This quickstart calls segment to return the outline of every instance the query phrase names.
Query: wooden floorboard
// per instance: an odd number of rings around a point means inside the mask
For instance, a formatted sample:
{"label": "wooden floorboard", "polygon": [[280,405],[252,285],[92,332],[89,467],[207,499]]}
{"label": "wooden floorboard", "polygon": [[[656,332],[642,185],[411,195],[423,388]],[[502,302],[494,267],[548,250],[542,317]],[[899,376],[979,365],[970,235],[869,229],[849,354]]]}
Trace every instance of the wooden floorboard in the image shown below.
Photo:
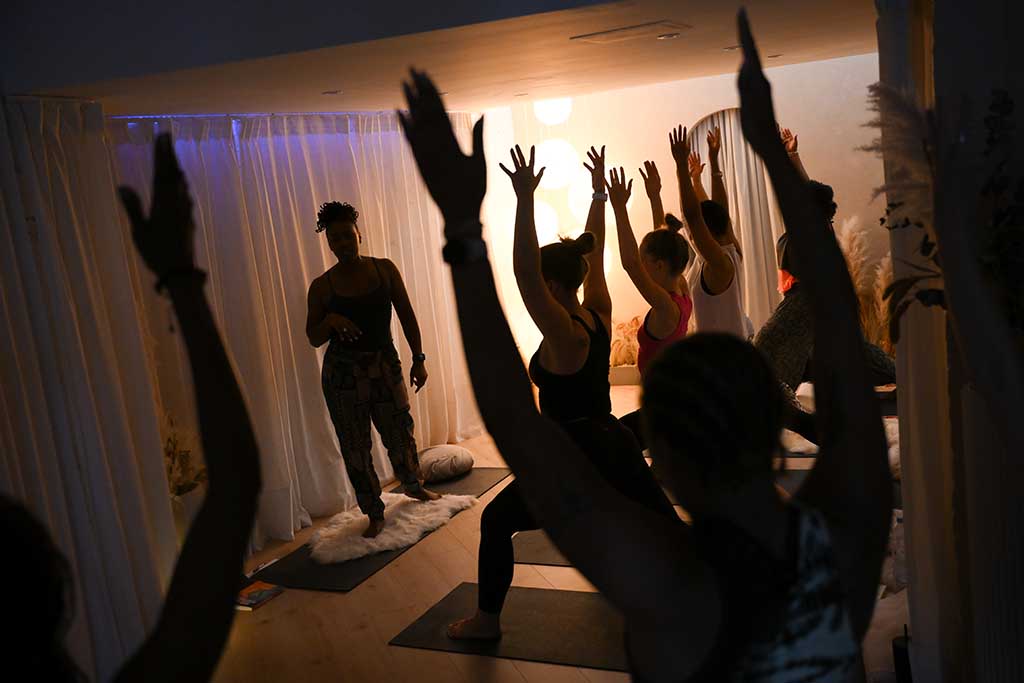
{"label": "wooden floorboard", "polygon": [[[238,612],[215,682],[276,683],[283,681],[350,683],[385,681],[449,682],[466,683],[614,682],[627,681],[626,677],[576,668],[387,646],[391,639],[463,581],[476,582],[480,516],[486,504],[511,480],[506,480],[484,495],[478,504],[460,514],[349,593],[331,593],[290,589],[254,612]],[[575,569],[516,565],[513,585],[525,587],[595,590]],[[300,547],[325,520],[320,519],[289,542],[270,542],[246,562],[247,571]],[[473,452],[478,467],[505,466],[490,437],[481,436],[462,443]]]}

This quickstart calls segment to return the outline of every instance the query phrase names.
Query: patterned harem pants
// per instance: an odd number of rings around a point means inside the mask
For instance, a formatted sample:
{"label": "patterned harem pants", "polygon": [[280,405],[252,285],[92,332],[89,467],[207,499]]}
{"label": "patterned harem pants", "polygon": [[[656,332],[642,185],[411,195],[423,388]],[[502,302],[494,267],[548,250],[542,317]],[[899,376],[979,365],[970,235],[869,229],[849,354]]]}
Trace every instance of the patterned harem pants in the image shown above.
{"label": "patterned harem pants", "polygon": [[381,499],[381,487],[372,462],[371,421],[379,433],[397,477],[408,490],[415,490],[422,485],[410,406],[398,353],[393,346],[370,352],[348,350],[332,341],[325,355],[322,372],[322,388],[332,422],[336,431],[348,476],[355,491],[360,511],[375,519],[384,519],[384,505]]}

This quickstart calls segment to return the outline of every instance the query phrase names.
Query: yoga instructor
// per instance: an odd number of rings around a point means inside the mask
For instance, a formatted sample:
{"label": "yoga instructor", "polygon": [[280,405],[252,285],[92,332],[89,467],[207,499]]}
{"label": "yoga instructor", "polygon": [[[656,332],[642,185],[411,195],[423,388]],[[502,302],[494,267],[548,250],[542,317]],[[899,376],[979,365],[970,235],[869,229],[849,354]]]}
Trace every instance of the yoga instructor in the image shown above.
{"label": "yoga instructor", "polygon": [[307,338],[315,348],[329,342],[322,367],[322,388],[348,474],[362,512],[370,518],[364,537],[376,537],[384,527],[384,508],[380,484],[372,463],[370,424],[374,424],[386,449],[397,478],[403,483],[407,496],[424,501],[439,499],[439,495],[424,488],[420,474],[414,428],[400,360],[391,335],[391,313],[394,306],[413,355],[410,383],[418,392],[428,380],[419,327],[400,272],[392,261],[361,255],[357,210],[347,203],[331,202],[322,205],[317,215],[317,232],[326,232],[328,245],[338,262],[310,284],[308,295]]}

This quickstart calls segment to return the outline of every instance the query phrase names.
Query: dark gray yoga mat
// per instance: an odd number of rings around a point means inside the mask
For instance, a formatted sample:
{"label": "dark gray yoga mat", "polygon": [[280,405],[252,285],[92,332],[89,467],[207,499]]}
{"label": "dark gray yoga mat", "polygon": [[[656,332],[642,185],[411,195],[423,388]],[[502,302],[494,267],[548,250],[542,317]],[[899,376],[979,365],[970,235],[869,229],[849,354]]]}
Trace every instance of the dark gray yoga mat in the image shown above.
{"label": "dark gray yoga mat", "polygon": [[[573,566],[558,549],[548,535],[542,530],[531,530],[517,533],[513,538],[514,557],[517,564],[523,564],[568,567]],[[795,494],[806,478],[809,470],[789,470],[779,473],[776,477],[776,482],[791,495]],[[667,488],[664,492],[671,498]]]}
{"label": "dark gray yoga mat", "polygon": [[450,640],[445,631],[449,624],[474,613],[477,605],[477,584],[462,583],[392,640],[390,645],[616,671],[627,671],[622,619],[618,612],[598,593],[514,587],[510,589],[502,613],[503,637],[497,641]]}
{"label": "dark gray yoga mat", "polygon": [[[296,589],[344,592],[350,591],[409,549],[409,547],[379,553],[335,564],[320,564],[311,559],[311,547],[305,545],[255,574],[252,579]],[[507,468],[475,468],[467,474],[449,481],[429,485],[429,489],[443,494],[481,496],[511,474]]]}
{"label": "dark gray yoga mat", "polygon": [[519,532],[513,538],[513,544],[515,563],[537,565],[567,567],[572,566],[543,530],[542,529]]}

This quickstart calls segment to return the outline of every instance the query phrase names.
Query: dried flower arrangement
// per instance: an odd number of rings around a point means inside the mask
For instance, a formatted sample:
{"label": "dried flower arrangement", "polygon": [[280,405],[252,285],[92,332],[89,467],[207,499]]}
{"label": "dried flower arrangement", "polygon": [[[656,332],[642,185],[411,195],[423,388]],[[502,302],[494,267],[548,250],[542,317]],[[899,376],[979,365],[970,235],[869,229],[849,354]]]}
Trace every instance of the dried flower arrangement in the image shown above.
{"label": "dried flower arrangement", "polygon": [[611,366],[636,365],[639,349],[637,335],[642,321],[638,315],[628,321],[616,324],[611,349]]}

